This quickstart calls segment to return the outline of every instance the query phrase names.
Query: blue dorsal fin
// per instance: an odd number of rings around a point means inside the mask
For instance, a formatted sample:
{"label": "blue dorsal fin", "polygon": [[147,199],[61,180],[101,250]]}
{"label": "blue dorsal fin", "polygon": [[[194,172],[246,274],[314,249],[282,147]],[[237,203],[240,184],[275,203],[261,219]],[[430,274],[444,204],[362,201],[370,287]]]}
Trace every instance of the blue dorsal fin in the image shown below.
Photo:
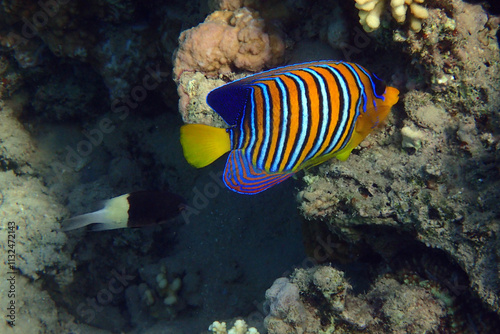
{"label": "blue dorsal fin", "polygon": [[285,180],[293,175],[293,172],[288,173],[272,174],[253,166],[242,150],[235,150],[230,152],[224,171],[223,181],[229,189],[242,194],[257,194]]}
{"label": "blue dorsal fin", "polygon": [[211,91],[207,96],[207,104],[222,117],[227,124],[231,126],[237,125],[238,121],[243,113],[250,93],[251,88],[240,85],[239,82],[234,82],[222,86]]}

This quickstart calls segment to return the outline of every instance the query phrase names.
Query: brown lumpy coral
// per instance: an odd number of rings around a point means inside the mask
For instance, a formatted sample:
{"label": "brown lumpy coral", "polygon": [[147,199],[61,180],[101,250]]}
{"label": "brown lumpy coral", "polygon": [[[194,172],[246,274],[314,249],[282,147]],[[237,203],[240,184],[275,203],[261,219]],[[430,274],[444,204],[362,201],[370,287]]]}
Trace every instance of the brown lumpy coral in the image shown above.
{"label": "brown lumpy coral", "polygon": [[266,66],[272,66],[277,64],[281,61],[284,51],[284,43],[278,35],[268,33],[265,28],[264,20],[260,18],[257,12],[244,7],[231,11],[217,11],[209,15],[204,22],[197,26],[181,33],[179,40],[179,48],[176,53],[174,64],[174,77],[178,80],[184,71],[198,71],[212,77],[221,74],[229,74],[233,69],[256,72],[261,70]]}

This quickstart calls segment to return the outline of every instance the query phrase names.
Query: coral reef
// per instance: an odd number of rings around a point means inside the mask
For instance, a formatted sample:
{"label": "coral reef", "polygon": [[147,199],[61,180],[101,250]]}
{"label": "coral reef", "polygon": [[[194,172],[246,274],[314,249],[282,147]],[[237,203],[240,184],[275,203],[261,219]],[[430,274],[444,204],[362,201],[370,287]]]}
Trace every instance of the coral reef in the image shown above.
{"label": "coral reef", "polygon": [[298,287],[294,285],[286,278],[280,278],[275,281],[270,289],[266,291],[266,299],[270,306],[270,313],[265,319],[265,325],[269,333],[293,333],[293,327],[298,328],[298,331],[304,332],[306,328],[312,329],[308,333],[318,332],[320,327],[319,321],[312,316],[306,309],[304,305],[300,300]]}
{"label": "coral reef", "polygon": [[43,149],[20,120],[21,111],[27,104],[27,95],[19,92],[25,81],[24,76],[19,70],[14,57],[2,52],[0,56],[0,216],[1,220],[0,233],[1,237],[0,246],[5,257],[0,268],[0,274],[3,278],[0,283],[1,299],[5,303],[6,315],[0,325],[0,332],[27,333],[41,332],[45,327],[57,332],[64,330],[61,320],[68,323],[71,318],[63,309],[58,309],[54,300],[45,287],[48,280],[60,286],[66,286],[72,281],[75,265],[65,247],[68,241],[65,235],[58,230],[58,221],[67,214],[67,210],[52,194],[46,183],[38,175],[47,171],[46,167],[50,158],[44,156]]}
{"label": "coral reef", "polygon": [[[34,282],[27,277],[16,275],[15,283],[15,311],[14,326],[9,326],[7,321],[11,320],[8,316],[4,317],[5,321],[0,322],[0,331],[3,333],[45,333],[49,331],[58,332],[64,332],[66,329],[66,324],[70,321],[71,317],[62,310],[58,309],[56,304],[51,297],[49,293],[45,290],[41,281]],[[7,266],[2,266],[0,273],[5,279],[0,282],[0,291],[6,295],[1,301],[9,301],[7,291],[13,291],[7,278],[12,277],[12,272],[2,269]],[[6,302],[5,309],[5,315],[9,314]],[[64,319],[65,325],[61,324],[61,319]],[[1,233],[3,237],[5,233]]]}
{"label": "coral reef", "polygon": [[6,106],[4,101],[0,101],[0,109],[2,112],[0,115],[0,126],[2,146],[0,146],[0,155],[2,166],[2,170],[6,171],[15,167],[25,166],[35,152],[36,147],[31,137],[20,122],[16,118],[16,111],[9,106]]}
{"label": "coral reef", "polygon": [[[16,266],[22,274],[34,280],[39,279],[41,274],[53,276],[57,283],[63,286],[69,284],[72,280],[72,272],[75,268],[68,253],[61,251],[66,242],[66,237],[64,233],[58,230],[58,222],[65,213],[63,208],[54,204],[50,197],[44,194],[46,190],[39,180],[31,177],[18,177],[11,171],[6,171],[1,173],[0,179],[3,196],[2,213],[2,219],[5,223],[14,216],[18,227],[16,238],[16,251],[24,255],[18,258]],[[22,204],[18,203],[17,198],[29,198],[32,193],[38,194],[28,202]],[[38,211],[44,212],[44,216],[39,218]],[[42,234],[46,241],[39,240]]]}
{"label": "coral reef", "polygon": [[[499,92],[494,83],[500,83],[500,77],[498,63],[500,59],[498,41],[496,37],[500,21],[499,17],[490,15],[479,5],[473,5],[457,0],[449,1],[447,8],[433,8],[429,10],[430,16],[421,36],[411,33],[406,36],[396,33],[392,36],[396,42],[403,43],[405,50],[411,57],[411,61],[419,64],[421,75],[429,84],[433,101],[440,104],[451,113],[461,112],[467,115],[471,114],[477,119],[500,108]],[[410,91],[413,86],[409,85]]]}
{"label": "coral reef", "polygon": [[[146,321],[149,316],[158,319],[174,319],[179,311],[181,311],[188,305],[197,305],[192,299],[193,292],[197,292],[199,288],[199,276],[192,272],[187,274],[179,267],[170,266],[170,271],[164,264],[151,264],[141,268],[140,273],[143,282],[132,285],[126,289],[126,294],[127,304],[133,315],[133,323],[139,325],[142,321]],[[184,291],[181,294],[181,286]]]}
{"label": "coral reef", "polygon": [[156,63],[161,63],[155,45],[150,39],[152,34],[148,30],[148,26],[129,26],[131,27],[110,28],[105,30],[101,35],[101,39],[91,54],[95,60],[95,66],[110,91],[111,99],[122,98],[131,92],[132,86],[135,82],[139,83],[142,74],[149,65]]}
{"label": "coral reef", "polygon": [[[498,206],[494,203],[499,196],[498,173],[495,163],[499,157],[498,141],[500,94],[497,88],[500,81],[498,42],[495,37],[498,18],[487,14],[480,6],[450,0],[448,8],[434,8],[429,10],[430,16],[420,35],[410,32],[406,35],[395,32],[396,43],[405,43],[412,61],[421,72],[421,78],[429,83],[427,87],[415,85],[415,81],[405,81],[409,90],[402,99],[404,112],[396,108],[392,119],[386,127],[368,140],[350,160],[348,165],[336,162],[321,167],[304,177],[306,185],[298,196],[304,216],[308,219],[326,222],[333,233],[352,244],[367,242],[389,261],[399,250],[399,244],[392,239],[392,233],[406,233],[428,247],[440,249],[463,268],[470,280],[470,287],[495,312],[500,313],[500,300],[496,292],[500,281],[492,253],[497,253],[499,242]],[[370,232],[383,226],[384,237],[374,238]]]}
{"label": "coral reef", "polygon": [[355,0],[356,4],[355,5],[359,12],[360,23],[366,32],[371,32],[379,28],[381,17],[384,13],[387,7],[387,3],[390,2],[390,8],[392,16],[398,23],[403,24],[408,16],[409,24],[412,31],[419,32],[422,27],[422,21],[428,18],[429,14],[426,8],[423,6],[424,0]]}
{"label": "coral reef", "polygon": [[[65,247],[67,239],[64,233],[58,231],[59,222],[67,213],[66,209],[52,196],[43,181],[35,176],[42,169],[39,155],[39,147],[17,118],[19,104],[12,101],[8,104],[0,99],[0,183],[0,216],[2,223],[0,229],[2,240],[0,244],[5,258],[0,269],[0,274],[3,278],[0,283],[0,290],[2,294],[2,301],[14,300],[15,304],[13,321],[15,333],[30,333],[37,332],[42,328],[50,328],[55,331],[61,331],[60,319],[67,316],[63,310],[57,310],[54,302],[48,292],[44,290],[45,280],[50,280],[61,286],[66,286],[72,282],[75,265]],[[0,332],[7,332],[12,329],[5,320],[0,323]],[[13,234],[14,238],[8,237]]]}
{"label": "coral reef", "polygon": [[[344,2],[329,1],[233,0],[142,2],[135,0],[48,1],[8,0],[0,4],[0,215],[2,219],[0,247],[7,251],[8,222],[16,222],[16,264],[0,266],[2,293],[11,289],[8,270],[14,269],[18,323],[11,329],[5,321],[0,324],[0,332],[27,333],[205,333],[213,319],[229,319],[257,312],[257,317],[244,316],[246,323],[212,323],[211,332],[264,332],[263,324],[270,333],[455,333],[466,332],[491,333],[498,329],[500,304],[498,293],[499,223],[498,204],[500,151],[498,17],[481,6],[458,0],[360,0]],[[209,90],[254,72],[283,64],[323,59],[344,59],[365,65],[402,91],[400,102],[385,125],[353,152],[347,164],[335,161],[313,168],[270,193],[250,198],[227,193],[217,173],[222,166],[195,171],[187,166],[178,143],[178,129],[183,121],[225,126],[204,102]],[[65,234],[59,232],[59,220],[88,211],[95,202],[134,190],[169,188],[189,200],[191,211],[176,226],[87,234],[84,230]],[[304,230],[319,228],[305,240],[311,257],[320,242],[326,262],[342,263],[343,272],[330,266],[296,270],[291,277],[278,279],[266,293],[268,310],[259,308],[266,288],[304,258],[299,218],[293,196],[297,187]],[[366,35],[357,21],[358,10],[364,30],[380,29]],[[355,275],[358,267],[364,267],[363,275]]]}
{"label": "coral reef", "polygon": [[45,82],[41,83],[37,88],[32,102],[33,114],[38,116],[39,119],[47,119],[53,121],[65,121],[78,118],[82,115],[97,116],[103,108],[101,102],[107,98],[106,90],[99,76],[90,67],[84,66],[82,68],[72,69],[66,67],[67,70],[63,71],[52,76]]}
{"label": "coral reef", "polygon": [[269,313],[264,322],[269,334],[314,333],[412,333],[420,332],[437,333],[441,323],[447,315],[447,311],[451,306],[439,297],[437,293],[444,290],[438,286],[432,289],[429,282],[405,280],[401,283],[389,275],[380,276],[367,293],[355,296],[350,291],[350,286],[344,278],[344,273],[331,267],[323,266],[309,269],[297,269],[290,278],[278,278],[266,293],[266,299],[270,309]]}
{"label": "coral reef", "polygon": [[0,55],[0,99],[6,98],[10,96],[21,86],[23,81],[21,75],[17,71],[13,70],[12,62],[8,58],[4,56]]}
{"label": "coral reef", "polygon": [[[31,69],[43,64],[46,65],[54,62],[54,57],[70,59],[90,64],[101,76],[109,90],[110,99],[123,98],[140,79],[147,66],[164,62],[159,53],[155,44],[159,31],[149,28],[137,15],[137,3],[131,0],[117,1],[98,0],[95,5],[86,6],[79,1],[66,1],[60,4],[55,2],[17,1],[6,1],[0,9],[0,45],[12,52],[19,65],[25,69]],[[178,34],[179,26],[172,25],[165,28]],[[81,10],[82,4],[87,8]]]}
{"label": "coral reef", "polygon": [[371,290],[367,293],[366,297],[371,305],[376,305],[377,309],[375,311],[374,318],[382,319],[388,323],[392,333],[429,333],[436,332],[443,318],[446,314],[444,302],[436,298],[433,294],[422,287],[402,284],[391,278],[381,278],[375,282]]}
{"label": "coral reef", "polygon": [[[491,195],[497,191],[494,164],[486,161],[495,161],[498,151],[488,138],[495,138],[494,134],[478,137],[474,120],[468,117],[458,120],[447,114],[445,110],[432,104],[418,107],[425,94],[418,95],[414,93],[405,98],[406,109],[411,111],[410,118],[404,121],[405,127],[418,129],[418,139],[403,132],[398,145],[380,146],[391,142],[390,138],[400,136],[392,131],[386,135],[379,133],[377,146],[372,142],[366,144],[380,147],[362,151],[351,159],[349,166],[336,163],[320,168],[319,176],[309,176],[303,179],[309,184],[298,195],[302,203],[301,208],[306,218],[326,221],[332,231],[353,243],[365,240],[372,244],[375,249],[389,258],[397,252],[398,243],[387,243],[363,233],[367,226],[388,226],[400,232],[416,233],[416,239],[430,247],[436,247],[446,252],[469,273],[472,286],[486,303],[496,310],[499,300],[495,295],[494,260],[489,254],[498,246],[498,222],[495,218],[496,206]],[[460,177],[463,169],[467,171],[467,177]],[[406,148],[401,155],[399,145]]]}
{"label": "coral reef", "polygon": [[212,90],[226,83],[224,80],[216,78],[208,78],[202,73],[197,72],[193,73],[186,73],[181,76],[179,80],[178,92],[180,96],[179,103],[179,107],[183,120],[187,123],[199,123],[214,126],[223,127],[227,126],[220,116],[211,109],[206,102],[206,95]]}

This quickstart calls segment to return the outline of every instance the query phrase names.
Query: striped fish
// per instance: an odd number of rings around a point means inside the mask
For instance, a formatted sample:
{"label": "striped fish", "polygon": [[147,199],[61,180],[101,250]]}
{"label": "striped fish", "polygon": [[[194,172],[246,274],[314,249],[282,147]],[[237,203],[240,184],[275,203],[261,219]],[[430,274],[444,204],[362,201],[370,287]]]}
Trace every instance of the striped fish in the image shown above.
{"label": "striped fish", "polygon": [[231,127],[222,129],[199,124],[192,124],[181,126],[181,142],[186,160],[198,169],[207,165],[230,150],[224,173],[223,179],[228,188],[239,193],[254,194],[261,192],[290,177],[298,171],[321,163],[334,157],[340,160],[346,160],[351,152],[388,114],[391,108],[398,100],[399,91],[395,88],[386,86],[384,82],[361,66],[353,63],[330,61],[322,61],[281,67],[246,77],[215,89],[208,94],[207,102],[225,121]]}

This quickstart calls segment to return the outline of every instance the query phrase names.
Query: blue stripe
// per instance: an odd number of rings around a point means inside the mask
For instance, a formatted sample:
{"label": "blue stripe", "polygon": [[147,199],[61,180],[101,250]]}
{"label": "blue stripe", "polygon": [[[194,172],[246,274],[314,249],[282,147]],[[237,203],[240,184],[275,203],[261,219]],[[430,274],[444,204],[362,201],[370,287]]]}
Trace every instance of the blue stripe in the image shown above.
{"label": "blue stripe", "polygon": [[[235,149],[234,145],[233,147],[235,132],[234,134],[234,129],[236,128],[232,127],[225,130],[229,133],[230,137],[230,145],[231,149]],[[240,136],[241,138],[241,135]]]}
{"label": "blue stripe", "polygon": [[253,151],[255,144],[256,139],[255,118],[255,104],[254,93],[254,89],[255,88],[251,87],[250,102],[250,121],[249,126],[250,130],[249,139],[249,143],[246,152],[247,155],[251,157],[253,155]]}
{"label": "blue stripe", "polygon": [[339,88],[341,91],[344,101],[344,106],[343,110],[339,110],[340,125],[333,138],[332,139],[330,144],[322,155],[327,155],[334,149],[338,142],[340,137],[346,130],[346,125],[349,118],[350,97],[349,90],[346,83],[343,78],[340,74],[338,70],[328,65],[318,65],[321,67],[325,68],[330,71],[337,79],[339,83]]}
{"label": "blue stripe", "polygon": [[316,155],[319,150],[324,142],[326,136],[327,124],[330,122],[328,105],[329,105],[327,100],[329,97],[326,90],[324,78],[312,69],[307,68],[303,71],[305,71],[311,74],[318,80],[320,87],[320,92],[319,97],[322,101],[322,111],[321,109],[322,116],[321,123],[321,127],[319,135],[315,140],[316,143],[305,159],[306,161]]}
{"label": "blue stripe", "polygon": [[345,66],[349,68],[353,75],[356,80],[357,85],[359,90],[360,90],[360,95],[357,102],[355,120],[359,116],[359,112],[361,101],[362,99],[363,101],[363,113],[366,113],[367,96],[366,93],[365,88],[357,72],[351,65],[346,63]]}
{"label": "blue stripe", "polygon": [[256,86],[260,87],[262,91],[263,98],[265,105],[262,107],[264,108],[263,113],[263,120],[265,124],[265,129],[263,134],[264,138],[261,147],[260,146],[257,162],[257,168],[264,169],[266,154],[268,150],[271,132],[270,128],[271,118],[271,113],[270,115],[271,109],[270,104],[271,98],[269,94],[268,86],[264,83],[256,84]]}
{"label": "blue stripe", "polygon": [[275,156],[275,160],[272,163],[270,167],[270,171],[274,172],[278,171],[281,162],[284,149],[287,130],[289,109],[288,108],[288,92],[286,88],[282,79],[280,78],[276,78],[275,81],[278,87],[282,94],[282,99],[281,103],[282,107],[281,127],[278,134],[279,138],[277,145],[277,151]]}
{"label": "blue stripe", "polygon": [[[385,100],[385,97],[382,95],[377,95],[374,82],[373,81],[369,72],[368,72],[362,67],[356,64],[357,68],[361,71],[367,76],[370,81],[372,90],[374,95],[378,98],[384,100]],[[375,74],[374,76],[378,78]],[[375,102],[374,100],[374,104],[375,106]]]}
{"label": "blue stripe", "polygon": [[243,124],[244,126],[246,111],[246,104],[245,107],[243,109],[242,115],[240,119],[239,130],[239,140],[237,149],[242,148],[243,145],[245,140],[245,135],[249,135],[247,134],[245,134],[244,128]]}
{"label": "blue stripe", "polygon": [[299,155],[302,150],[306,136],[307,132],[309,131],[308,116],[309,111],[307,107],[307,97],[305,93],[306,91],[305,85],[300,77],[294,74],[290,73],[286,73],[285,75],[293,79],[299,86],[299,91],[301,98],[301,105],[299,109],[300,116],[301,120],[301,130],[299,135],[299,139],[296,146],[293,149],[291,153],[291,157],[288,162],[284,169],[286,170],[290,170],[294,167],[297,162]]}
{"label": "blue stripe", "polygon": [[255,194],[263,191],[285,180],[295,173],[284,173],[268,174],[264,171],[254,167],[248,157],[241,152],[241,150],[232,150],[229,155],[224,171],[223,180],[226,186],[233,191],[244,194]]}

